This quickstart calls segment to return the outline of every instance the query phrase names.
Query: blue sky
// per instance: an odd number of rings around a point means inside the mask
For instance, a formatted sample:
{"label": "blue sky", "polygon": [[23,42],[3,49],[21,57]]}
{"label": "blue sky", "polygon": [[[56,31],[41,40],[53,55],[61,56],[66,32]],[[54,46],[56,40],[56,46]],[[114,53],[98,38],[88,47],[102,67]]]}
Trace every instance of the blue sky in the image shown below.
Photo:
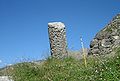
{"label": "blue sky", "polygon": [[49,55],[49,49],[48,28],[48,23],[57,21],[65,23],[67,32],[67,36],[68,48],[74,50],[78,50],[81,48],[80,41],[80,36],[82,35],[84,41],[85,47],[89,48],[89,46],[90,42],[97,32],[101,30],[116,14],[120,13],[120,1],[118,0],[0,0],[0,67],[4,66],[4,65],[18,62],[26,60],[27,61],[33,60],[37,60],[45,58]]}

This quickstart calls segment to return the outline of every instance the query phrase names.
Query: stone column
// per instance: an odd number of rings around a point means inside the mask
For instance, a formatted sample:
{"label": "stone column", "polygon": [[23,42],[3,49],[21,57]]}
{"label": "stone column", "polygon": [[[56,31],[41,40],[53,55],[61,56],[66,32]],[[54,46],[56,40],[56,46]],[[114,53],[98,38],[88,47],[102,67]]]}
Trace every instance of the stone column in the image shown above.
{"label": "stone column", "polygon": [[66,34],[65,25],[61,22],[51,22],[53,23],[48,23],[48,31],[50,44],[50,48],[52,57],[59,58],[63,58],[67,56],[67,49]]}

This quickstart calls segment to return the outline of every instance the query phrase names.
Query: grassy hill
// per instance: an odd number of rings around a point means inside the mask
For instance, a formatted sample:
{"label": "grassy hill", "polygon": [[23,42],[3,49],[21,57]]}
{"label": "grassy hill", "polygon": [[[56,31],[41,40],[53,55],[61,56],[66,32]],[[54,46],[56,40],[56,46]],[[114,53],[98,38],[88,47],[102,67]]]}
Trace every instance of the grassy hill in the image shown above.
{"label": "grassy hill", "polygon": [[4,75],[8,75],[12,76],[15,81],[119,81],[120,79],[120,48],[118,48],[117,50],[116,48],[115,54],[110,54],[106,56],[89,56],[87,59],[87,67],[84,66],[84,62],[83,59],[79,60],[73,59],[75,58],[70,57],[63,59],[62,60],[53,58],[49,58],[41,63],[30,63],[24,62],[26,63],[20,63],[13,66],[8,69],[1,70],[0,72],[6,74]]}

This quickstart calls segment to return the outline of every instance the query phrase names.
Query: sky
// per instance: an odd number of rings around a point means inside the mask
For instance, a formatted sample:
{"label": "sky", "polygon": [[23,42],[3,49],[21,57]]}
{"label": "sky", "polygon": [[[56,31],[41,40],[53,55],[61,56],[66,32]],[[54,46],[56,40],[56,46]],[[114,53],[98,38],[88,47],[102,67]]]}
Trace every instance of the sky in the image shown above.
{"label": "sky", "polygon": [[94,37],[97,32],[98,32],[108,24],[113,17],[119,13],[120,13],[120,0],[0,0],[0,67],[1,67],[19,62],[28,61],[39,60],[47,58],[50,54],[50,48],[48,34],[48,23],[51,22],[62,22],[64,23],[66,27],[66,31],[67,39],[68,49],[73,50],[79,50],[81,49],[80,38],[82,36],[84,42],[84,46],[89,49],[90,42]]}

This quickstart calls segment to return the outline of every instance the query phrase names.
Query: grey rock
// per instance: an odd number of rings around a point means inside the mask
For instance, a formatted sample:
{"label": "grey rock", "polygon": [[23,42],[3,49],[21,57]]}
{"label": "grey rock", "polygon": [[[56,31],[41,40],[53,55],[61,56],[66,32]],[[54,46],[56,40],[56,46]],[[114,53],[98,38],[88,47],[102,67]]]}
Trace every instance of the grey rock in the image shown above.
{"label": "grey rock", "polygon": [[106,48],[111,46],[111,44],[110,39],[102,39],[101,41],[101,45],[102,47],[106,47]]}
{"label": "grey rock", "polygon": [[66,33],[66,31],[64,23],[60,22],[51,22],[53,23],[48,23],[48,31],[50,44],[51,56],[57,58],[63,58],[67,56],[68,55],[67,48]]}
{"label": "grey rock", "polygon": [[112,20],[106,27],[96,34],[96,35],[93,39],[90,44],[90,49],[88,54],[108,54],[112,52],[114,48],[119,47],[120,47],[120,14],[117,14],[117,16],[115,16]]}
{"label": "grey rock", "polygon": [[9,76],[0,76],[0,81],[13,81],[12,78],[11,80]]}
{"label": "grey rock", "polygon": [[[94,47],[98,41],[97,39],[93,39],[91,42],[90,47]],[[98,44],[97,45],[98,47]]]}
{"label": "grey rock", "polygon": [[99,54],[99,49],[91,49],[91,53],[94,54]]}

